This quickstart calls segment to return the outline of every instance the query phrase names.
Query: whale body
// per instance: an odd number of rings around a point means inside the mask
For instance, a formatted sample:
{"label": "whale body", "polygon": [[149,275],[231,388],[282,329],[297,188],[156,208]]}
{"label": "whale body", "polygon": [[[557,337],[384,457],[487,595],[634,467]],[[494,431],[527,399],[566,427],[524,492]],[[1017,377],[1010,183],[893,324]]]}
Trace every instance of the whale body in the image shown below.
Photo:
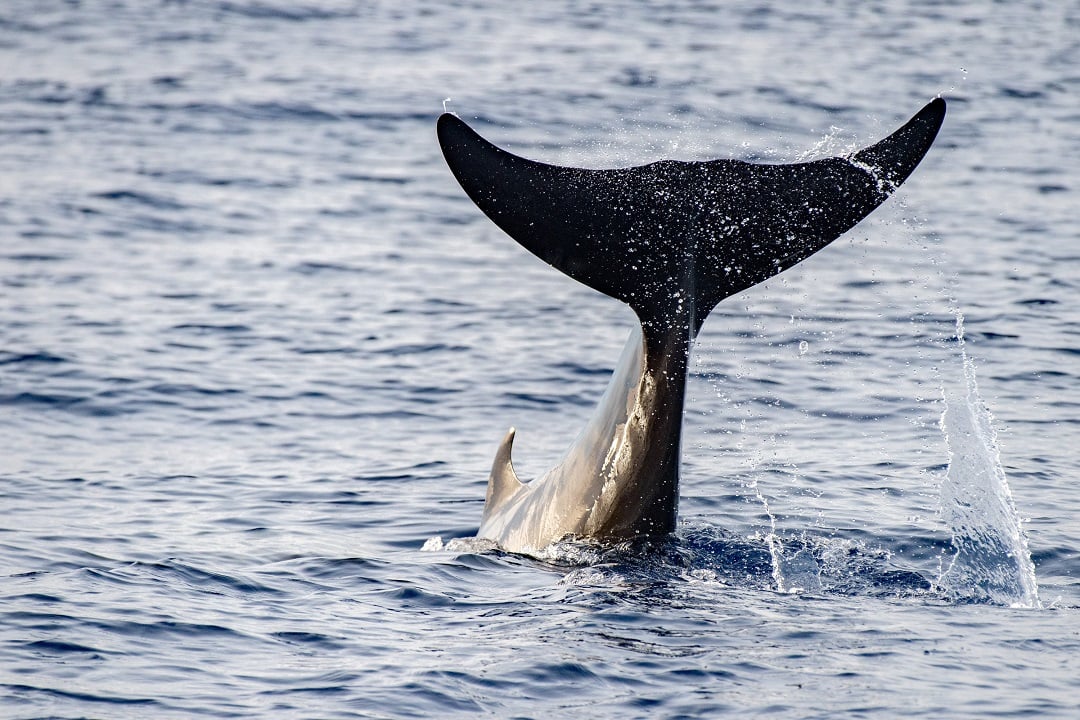
{"label": "whale body", "polygon": [[727,159],[699,162],[661,161],[638,167],[594,170],[549,165],[518,157],[488,142],[452,113],[438,119],[437,135],[448,166],[468,196],[498,226],[537,257],[575,279],[631,306],[641,324],[629,339],[608,386],[588,424],[556,467],[528,484],[519,481],[512,464],[513,428],[504,438],[493,462],[478,537],[491,539],[510,552],[535,553],[557,541],[572,538],[608,542],[667,536],[674,531],[677,519],[681,429],[690,351],[704,320],[719,301],[774,276],[822,249],[874,210],[910,175],[932,145],[945,116],[945,101],[937,97],[888,138],[848,156],[791,164],[756,164]]}

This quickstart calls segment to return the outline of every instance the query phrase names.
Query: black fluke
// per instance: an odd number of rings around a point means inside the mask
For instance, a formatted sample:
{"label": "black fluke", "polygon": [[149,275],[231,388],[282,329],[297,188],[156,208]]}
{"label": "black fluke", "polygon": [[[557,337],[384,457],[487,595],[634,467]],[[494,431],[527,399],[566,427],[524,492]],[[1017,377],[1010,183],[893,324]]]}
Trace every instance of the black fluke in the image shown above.
{"label": "black fluke", "polygon": [[438,120],[438,137],[448,165],[467,194],[488,217],[533,254],[578,281],[629,304],[646,324],[670,317],[673,277],[692,286],[697,326],[720,300],[765,280],[807,258],[847,231],[884,201],[913,171],[933,142],[945,115],[945,101],[939,98],[929,103],[904,126],[878,143],[845,158],[836,157],[798,164],[768,165],[725,159],[702,162],[663,161],[625,169],[591,170],[548,165],[518,157],[489,143],[453,114],[443,114]]}
{"label": "black fluke", "polygon": [[438,135],[447,163],[467,194],[496,224],[538,257],[579,281],[632,306],[641,322],[641,332],[634,332],[593,417],[558,466],[530,484],[519,482],[510,460],[514,430],[506,435],[493,464],[479,536],[493,540],[509,551],[537,553],[550,543],[569,537],[616,541],[665,535],[676,529],[682,416],[691,347],[704,319],[720,300],[767,279],[805,259],[844,233],[882,203],[911,173],[931,146],[944,118],[945,102],[937,98],[889,137],[850,156],[795,164],[769,165],[730,160],[699,162],[663,161],[629,169],[591,170],[553,166],[517,157],[489,143],[452,114],[439,117]]}

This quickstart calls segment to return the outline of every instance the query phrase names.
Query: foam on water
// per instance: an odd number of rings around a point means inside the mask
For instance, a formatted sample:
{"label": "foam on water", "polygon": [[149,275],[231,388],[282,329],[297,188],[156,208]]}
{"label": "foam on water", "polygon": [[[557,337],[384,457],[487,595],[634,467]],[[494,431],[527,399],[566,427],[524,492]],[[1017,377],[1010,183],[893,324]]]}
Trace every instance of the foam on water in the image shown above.
{"label": "foam on water", "polygon": [[942,389],[945,408],[939,421],[948,445],[949,465],[941,486],[940,515],[951,532],[954,553],[937,582],[955,596],[1023,607],[1040,607],[1034,564],[1001,460],[992,416],[979,394],[974,363],[965,350],[963,314],[956,312],[956,333],[963,373],[963,384],[943,383]]}

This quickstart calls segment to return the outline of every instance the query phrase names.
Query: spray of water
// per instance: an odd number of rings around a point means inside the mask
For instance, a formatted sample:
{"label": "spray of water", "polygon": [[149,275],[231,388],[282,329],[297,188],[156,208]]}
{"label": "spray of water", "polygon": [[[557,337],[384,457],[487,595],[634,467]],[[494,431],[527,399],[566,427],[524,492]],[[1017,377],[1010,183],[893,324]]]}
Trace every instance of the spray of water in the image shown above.
{"label": "spray of water", "polygon": [[748,488],[754,491],[756,499],[760,502],[769,521],[769,532],[763,537],[770,554],[772,569],[772,575],[777,591],[783,593],[788,591],[785,585],[783,570],[783,547],[782,542],[776,533],[776,520],[769,507],[767,498],[763,495],[755,478],[748,484]]}
{"label": "spray of water", "polygon": [[951,387],[945,382],[942,387],[945,408],[939,422],[949,450],[949,465],[940,490],[941,517],[951,532],[954,554],[938,580],[940,586],[955,596],[1023,607],[1040,607],[1034,565],[1000,458],[992,416],[979,395],[974,366],[965,349],[963,315],[957,311],[956,331],[965,382]]}

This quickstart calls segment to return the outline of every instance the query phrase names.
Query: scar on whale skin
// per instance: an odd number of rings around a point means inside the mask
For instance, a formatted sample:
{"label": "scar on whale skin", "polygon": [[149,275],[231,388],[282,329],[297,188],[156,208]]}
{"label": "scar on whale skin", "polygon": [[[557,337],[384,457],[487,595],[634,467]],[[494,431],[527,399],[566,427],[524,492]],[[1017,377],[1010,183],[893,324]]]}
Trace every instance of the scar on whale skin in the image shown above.
{"label": "scar on whale skin", "polygon": [[848,156],[791,164],[755,164],[728,159],[699,162],[660,161],[638,167],[592,170],[549,165],[518,157],[488,142],[452,113],[442,114],[436,129],[446,163],[468,196],[499,227],[537,257],[580,282],[629,305],[640,320],[593,415],[559,465],[527,485],[517,478],[510,459],[515,430],[511,429],[495,454],[479,534],[511,552],[534,552],[567,537],[614,541],[667,535],[675,530],[678,503],[680,446],[686,380],[692,344],[709,312],[723,299],[777,275],[825,247],[873,211],[910,175],[932,145],[945,116],[946,102],[937,97],[888,138]]}

